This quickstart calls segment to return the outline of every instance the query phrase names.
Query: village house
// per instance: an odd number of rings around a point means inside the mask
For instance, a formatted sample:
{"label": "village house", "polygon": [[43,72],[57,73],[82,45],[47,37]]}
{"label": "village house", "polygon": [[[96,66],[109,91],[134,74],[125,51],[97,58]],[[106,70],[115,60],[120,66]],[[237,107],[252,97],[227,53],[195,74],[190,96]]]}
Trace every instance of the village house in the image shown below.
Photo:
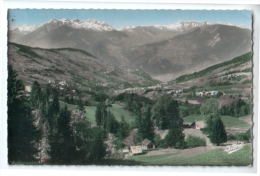
{"label": "village house", "polygon": [[139,154],[143,153],[142,152],[142,147],[140,146],[131,146],[130,149],[130,154],[134,155]]}
{"label": "village house", "polygon": [[71,90],[69,89],[68,88],[67,93],[74,94],[75,94],[76,91],[75,90]]}
{"label": "village house", "polygon": [[123,155],[124,154],[128,154],[130,152],[128,148],[126,148],[122,150]]}
{"label": "village house", "polygon": [[153,148],[154,147],[153,143],[149,140],[148,139],[144,139],[141,143],[141,148],[145,150],[150,149],[148,148]]}
{"label": "village house", "polygon": [[183,123],[182,127],[186,129],[187,128],[194,128],[194,124],[195,122],[191,123]]}
{"label": "village house", "polygon": [[61,81],[58,83],[61,87],[62,86],[66,85],[66,81]]}
{"label": "village house", "polygon": [[51,84],[55,84],[55,81],[53,80],[49,80],[48,83]]}
{"label": "village house", "polygon": [[206,125],[204,121],[199,121],[195,122],[193,125],[192,123],[193,127],[193,128],[198,129],[200,129],[198,130],[202,129],[206,127]]}
{"label": "village house", "polygon": [[31,93],[31,86],[25,86],[25,92],[29,93],[30,91]]}

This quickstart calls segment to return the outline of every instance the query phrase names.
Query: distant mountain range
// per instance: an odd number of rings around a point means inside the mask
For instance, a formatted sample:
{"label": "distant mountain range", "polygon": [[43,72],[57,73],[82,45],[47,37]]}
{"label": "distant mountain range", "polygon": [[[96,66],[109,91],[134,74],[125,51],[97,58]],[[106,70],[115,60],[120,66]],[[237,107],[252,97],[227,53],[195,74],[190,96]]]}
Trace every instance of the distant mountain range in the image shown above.
{"label": "distant mountain range", "polygon": [[38,27],[35,25],[30,26],[26,25],[24,25],[22,26],[14,27],[10,26],[9,31],[10,32],[17,33],[26,34],[31,32],[37,29]]}
{"label": "distant mountain range", "polygon": [[33,47],[50,48],[74,48],[84,50],[92,54],[102,61],[108,64],[123,67],[121,68],[141,69],[153,77],[162,81],[168,81],[184,74],[191,73],[212,65],[226,61],[243,54],[251,51],[251,30],[241,26],[237,26],[230,24],[212,24],[208,22],[181,22],[170,25],[163,25],[128,27],[117,30],[108,24],[92,20],[85,21],[64,19],[60,20],[53,19],[37,28],[36,26],[20,28],[9,28],[9,41]]}
{"label": "distant mountain range", "polygon": [[[61,26],[70,26],[76,28],[82,28],[97,31],[108,31],[117,30],[108,24],[103,22],[99,22],[95,20],[80,21],[79,19],[70,20],[66,19],[56,20],[57,19],[53,19],[48,22],[48,23],[42,25],[53,24],[57,24]],[[197,22],[193,21],[187,22],[181,21],[179,22],[174,24],[168,25],[138,26],[135,27],[131,26],[124,27],[120,29],[119,30],[119,31],[132,30],[139,27],[146,27],[155,28],[163,30],[170,30],[183,31],[191,29],[197,27],[201,27],[207,25],[214,25],[211,23],[206,21],[204,22]],[[19,32],[25,34],[26,34],[33,31],[39,28],[35,25],[27,26],[29,25],[24,25],[22,26],[14,27],[10,27],[9,31],[14,32]],[[226,23],[216,23],[219,24],[231,26],[236,26],[232,24]],[[236,27],[244,28],[248,28],[245,26],[238,26]]]}

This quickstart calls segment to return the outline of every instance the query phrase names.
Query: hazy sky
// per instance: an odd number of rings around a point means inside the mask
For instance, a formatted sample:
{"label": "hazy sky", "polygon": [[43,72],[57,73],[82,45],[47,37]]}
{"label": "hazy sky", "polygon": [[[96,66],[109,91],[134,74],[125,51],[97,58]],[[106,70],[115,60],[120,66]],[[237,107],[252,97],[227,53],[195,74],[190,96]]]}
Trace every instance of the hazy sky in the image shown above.
{"label": "hazy sky", "polygon": [[183,10],[77,10],[59,10],[45,9],[41,10],[33,9],[10,9],[9,12],[9,24],[12,26],[31,25],[35,25],[39,26],[53,19],[62,19],[64,18],[72,20],[73,19],[78,19],[83,21],[87,20],[92,19],[99,21],[105,22],[117,29],[122,27],[129,26],[133,26],[160,25],[165,25],[172,24],[176,23],[180,21],[195,21],[199,22],[208,21],[212,23],[218,23],[216,22],[226,23],[230,23],[236,25],[244,25],[250,28],[252,23],[251,16],[251,12],[246,10]]}

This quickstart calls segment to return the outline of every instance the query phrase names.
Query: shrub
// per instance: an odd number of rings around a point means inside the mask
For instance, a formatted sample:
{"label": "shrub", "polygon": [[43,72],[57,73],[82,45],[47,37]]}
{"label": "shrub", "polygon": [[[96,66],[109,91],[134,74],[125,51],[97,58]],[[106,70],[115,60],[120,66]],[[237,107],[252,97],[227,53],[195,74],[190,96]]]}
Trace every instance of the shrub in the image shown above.
{"label": "shrub", "polygon": [[236,136],[229,134],[231,135],[227,135],[227,140],[236,140]]}
{"label": "shrub", "polygon": [[251,133],[250,129],[248,130],[244,133],[236,133],[236,139],[240,141],[242,141],[249,142],[251,139]]}
{"label": "shrub", "polygon": [[115,148],[118,149],[116,150],[121,149],[125,147],[125,145],[122,139],[117,139],[113,142],[115,146]]}
{"label": "shrub", "polygon": [[241,83],[244,84],[252,83],[252,81],[248,79],[245,80]]}
{"label": "shrub", "polygon": [[191,136],[189,135],[186,139],[186,145],[188,148],[192,148],[200,146],[206,146],[206,142],[205,139],[199,138],[201,137],[197,137]]}
{"label": "shrub", "polygon": [[227,136],[227,140],[235,140],[249,142],[250,141],[252,136],[251,137],[251,133],[250,129],[248,130],[244,133],[237,133],[234,135],[229,135]]}

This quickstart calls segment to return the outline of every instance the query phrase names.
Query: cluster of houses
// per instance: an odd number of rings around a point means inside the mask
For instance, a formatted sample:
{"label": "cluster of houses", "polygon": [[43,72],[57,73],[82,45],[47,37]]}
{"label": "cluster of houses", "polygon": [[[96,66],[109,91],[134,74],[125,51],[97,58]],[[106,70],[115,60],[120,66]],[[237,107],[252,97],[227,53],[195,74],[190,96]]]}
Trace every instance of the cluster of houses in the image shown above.
{"label": "cluster of houses", "polygon": [[147,90],[153,91],[156,90],[162,90],[164,87],[165,86],[169,85],[166,83],[161,83],[154,86],[142,87],[129,88],[120,90],[116,90],[112,93],[115,95],[117,95],[123,93],[138,93],[142,92],[142,93],[146,91]]}
{"label": "cluster of houses", "polygon": [[230,75],[222,76],[221,78],[222,80],[229,79],[236,78],[240,76],[239,74],[228,74]]}
{"label": "cluster of houses", "polygon": [[166,92],[166,94],[178,94],[183,92],[183,90],[181,89],[177,90],[173,89],[168,89]]}
{"label": "cluster of houses", "polygon": [[213,96],[218,95],[216,96],[221,96],[225,95],[225,93],[220,91],[207,91],[205,92],[195,92],[195,95],[198,96],[202,97],[205,96]]}
{"label": "cluster of houses", "polygon": [[233,79],[234,78],[235,79],[239,77],[241,75],[234,73],[233,74],[223,75],[225,76],[220,76],[218,79],[219,81],[223,81],[229,79]]}
{"label": "cluster of houses", "polygon": [[150,148],[155,148],[155,145],[152,143],[153,142],[147,139],[144,139],[140,144],[140,145],[131,146],[122,150],[122,153],[125,154],[129,155],[129,156],[133,155],[142,154],[143,152],[143,150],[152,149]]}
{"label": "cluster of houses", "polygon": [[[131,156],[134,155],[142,154],[144,150],[153,149],[155,148],[155,145],[152,143],[153,142],[147,139],[145,139],[138,145],[130,146],[122,150],[122,152],[123,154]],[[206,123],[205,125],[204,121],[195,121],[197,122],[188,123],[184,123],[183,125],[183,129],[193,128],[194,129],[200,130],[206,127]],[[168,130],[165,130],[161,132],[165,133],[164,132],[168,133]],[[166,133],[163,138],[167,135]]]}
{"label": "cluster of houses", "polygon": [[67,85],[66,81],[62,80],[61,81],[49,80],[48,83],[54,88],[58,89],[58,90],[66,93],[73,94],[76,92],[74,89],[69,89],[68,87],[68,83]]}

